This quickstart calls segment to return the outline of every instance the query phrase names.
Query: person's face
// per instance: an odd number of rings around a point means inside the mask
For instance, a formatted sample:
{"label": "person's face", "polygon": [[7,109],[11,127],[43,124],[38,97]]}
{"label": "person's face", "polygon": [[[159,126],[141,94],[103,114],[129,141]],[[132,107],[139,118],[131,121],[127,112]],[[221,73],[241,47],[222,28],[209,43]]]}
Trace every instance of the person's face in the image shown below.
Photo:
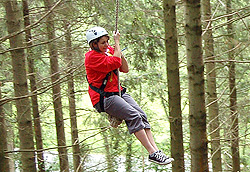
{"label": "person's face", "polygon": [[109,45],[108,40],[109,42],[109,37],[107,36],[103,36],[103,38],[102,36],[97,44],[99,48],[99,50],[103,53],[105,53]]}

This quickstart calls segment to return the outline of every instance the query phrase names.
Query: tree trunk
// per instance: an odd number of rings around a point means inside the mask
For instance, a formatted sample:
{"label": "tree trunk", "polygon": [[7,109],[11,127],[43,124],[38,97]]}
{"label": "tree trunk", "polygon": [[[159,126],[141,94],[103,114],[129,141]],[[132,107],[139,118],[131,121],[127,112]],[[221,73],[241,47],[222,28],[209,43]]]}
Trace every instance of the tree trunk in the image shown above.
{"label": "tree trunk", "polygon": [[[209,125],[211,140],[211,147],[212,165],[213,171],[222,171],[221,155],[220,136],[220,129],[219,112],[217,99],[216,84],[216,67],[214,62],[208,62],[210,63],[206,63],[206,67],[207,87],[207,93],[208,97],[207,100],[207,104],[209,104],[208,110],[209,120]],[[204,41],[205,59],[207,60],[211,60],[211,61],[215,60],[214,51],[214,43],[212,31],[211,26],[211,13],[210,0],[202,0],[202,7],[204,26],[204,33],[203,37]]]}
{"label": "tree trunk", "polygon": [[191,171],[195,172],[200,171],[205,172],[209,171],[208,168],[208,157],[206,127],[205,95],[204,84],[204,66],[202,54],[202,39],[201,34],[202,32],[201,25],[200,0],[184,0],[185,4],[185,28],[186,40],[187,62],[188,75],[189,87],[189,114],[190,136],[190,141],[191,163]]}
{"label": "tree trunk", "polygon": [[111,154],[110,145],[108,137],[106,133],[107,132],[102,132],[101,134],[103,138],[104,142],[105,152],[106,161],[107,165],[107,172],[113,172],[114,170],[113,162],[113,158]]}
{"label": "tree trunk", "polygon": [[[28,69],[29,73],[30,87],[31,92],[34,94],[31,98],[33,114],[34,127],[36,144],[36,149],[39,150],[43,150],[43,144],[41,127],[40,122],[40,116],[39,112],[37,96],[36,94],[37,92],[35,72],[34,65],[34,57],[31,48],[27,48]],[[23,9],[24,23],[25,27],[30,26],[29,9],[27,0],[22,0],[23,5]],[[37,157],[38,167],[40,172],[45,172],[45,168],[44,161],[43,151],[37,151]],[[26,44],[27,46],[31,46],[32,45],[32,41],[31,29],[27,29],[25,32],[26,36]]]}
{"label": "tree trunk", "polygon": [[170,131],[171,133],[171,155],[175,160],[172,164],[172,171],[179,172],[185,172],[184,163],[184,159],[183,136],[182,123],[181,100],[179,72],[178,47],[177,38],[176,20],[175,5],[175,0],[163,0],[164,13],[165,35],[165,40],[167,67],[168,88],[169,110]]}
{"label": "tree trunk", "polygon": [[[10,121],[6,120],[5,121],[6,127],[8,132],[6,133],[7,135],[7,149],[8,151],[12,151],[14,148],[14,132],[12,126],[13,128],[13,126]],[[3,109],[5,110],[6,114],[6,116],[12,116],[13,112],[12,107],[13,107],[13,103],[11,102],[9,103],[7,103],[3,105]],[[9,171],[7,172],[15,172],[15,167],[14,156],[16,155],[12,154],[8,154],[9,160]]]}
{"label": "tree trunk", "polygon": [[[7,154],[4,152],[8,150],[7,146],[7,133],[6,129],[5,116],[3,111],[3,107],[4,106],[0,105],[0,171],[3,172],[8,172],[10,171],[9,162],[9,158]],[[0,84],[0,99],[2,99],[1,86],[1,81]]]}
{"label": "tree trunk", "polygon": [[[64,127],[64,123],[62,107],[61,96],[61,90],[60,85],[55,83],[60,79],[59,71],[58,56],[57,46],[56,48],[56,43],[52,41],[52,42],[48,44],[50,58],[51,78],[52,83],[53,87],[52,86],[53,97],[53,101],[55,116],[56,127],[57,137],[58,148],[60,165],[60,170],[65,172],[69,172],[68,156],[67,154],[65,134]],[[47,28],[48,40],[52,40],[55,39],[55,29],[54,24],[53,13],[51,13],[47,18],[46,24]],[[53,0],[44,0],[45,6],[48,11],[52,6],[53,4]]]}
{"label": "tree trunk", "polygon": [[127,140],[126,143],[126,172],[132,172],[132,168],[133,164],[132,163],[132,159],[133,155],[132,154],[132,150],[133,138],[129,136],[128,136],[126,140]]}
{"label": "tree trunk", "polygon": [[[229,77],[230,97],[230,102],[231,122],[231,132],[230,130],[231,136],[231,145],[232,157],[233,165],[232,163],[233,171],[233,172],[237,172],[240,171],[240,164],[239,145],[239,126],[238,122],[237,101],[236,87],[235,78],[235,62],[229,60],[234,60],[235,60],[234,56],[234,52],[232,51],[234,47],[233,42],[234,37],[233,34],[233,26],[231,22],[230,21],[232,20],[232,15],[227,15],[227,19],[229,22],[227,25],[228,39],[228,45],[229,51],[228,55],[229,61]],[[226,3],[227,9],[227,14],[229,14],[232,12],[231,7],[231,1],[227,0],[227,5]]]}
{"label": "tree trunk", "polygon": [[[23,98],[16,100],[17,116],[18,127],[19,131],[20,147],[21,150],[28,150],[31,152],[21,152],[21,159],[22,167],[23,171],[29,171],[36,172],[35,153],[29,150],[34,150],[33,132],[32,125],[32,121],[29,100],[28,98]],[[14,80],[14,84],[15,96],[18,97],[28,95],[28,88],[26,75],[25,62],[25,55],[23,49],[17,49],[11,51],[12,63]],[[18,8],[17,1],[15,0],[6,0],[5,5],[7,21],[7,25],[8,33],[11,34],[21,30],[21,19],[22,19],[20,11]],[[23,38],[21,33],[10,38],[10,47],[13,49],[20,47],[23,47]]]}
{"label": "tree trunk", "polygon": [[66,33],[65,32],[66,46],[66,57],[67,65],[68,71],[67,69],[68,80],[68,84],[69,104],[70,117],[71,127],[71,137],[73,148],[73,160],[74,170],[77,171],[77,170],[80,172],[82,171],[80,164],[81,160],[80,152],[79,141],[77,125],[76,109],[75,98],[74,82],[73,69],[72,47],[71,39],[71,35],[69,27],[69,22],[65,20],[64,25],[65,29]]}

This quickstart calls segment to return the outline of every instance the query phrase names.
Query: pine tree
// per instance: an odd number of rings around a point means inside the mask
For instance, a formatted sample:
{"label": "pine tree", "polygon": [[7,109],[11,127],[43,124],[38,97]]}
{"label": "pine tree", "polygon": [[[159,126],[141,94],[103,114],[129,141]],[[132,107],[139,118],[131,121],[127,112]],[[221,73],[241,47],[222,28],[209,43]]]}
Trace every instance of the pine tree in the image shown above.
{"label": "pine tree", "polygon": [[204,66],[202,54],[202,40],[201,33],[202,35],[201,23],[200,0],[185,0],[185,27],[186,41],[187,63],[188,74],[189,106],[189,116],[190,138],[190,142],[191,164],[191,171],[197,171],[208,172],[208,149],[207,145],[206,122],[205,100],[204,77]]}
{"label": "pine tree", "polygon": [[[7,151],[7,133],[6,128],[5,117],[3,109],[3,105],[0,105],[0,171],[5,172],[10,171],[9,162],[9,158],[5,151]],[[2,99],[2,95],[1,90],[2,85],[0,81],[0,99]]]}
{"label": "pine tree", "polygon": [[[36,172],[35,153],[31,150],[34,150],[33,131],[32,126],[32,122],[29,99],[26,97],[22,97],[28,95],[28,91],[27,78],[25,63],[25,54],[23,48],[22,50],[24,40],[21,34],[15,34],[14,36],[9,38],[10,46],[13,50],[11,50],[12,66],[13,69],[15,97],[19,97],[19,99],[16,99],[17,117],[18,126],[20,143],[20,149],[22,150],[21,154],[22,170],[25,171],[29,171]],[[21,23],[22,16],[16,0],[5,0],[5,8],[6,12],[8,33],[11,34],[15,33],[21,30],[21,26],[22,22]]]}
{"label": "pine tree", "polygon": [[176,21],[175,4],[175,0],[163,0],[164,13],[165,35],[165,43],[167,66],[168,89],[169,101],[169,114],[171,141],[171,151],[172,157],[176,160],[172,164],[172,170],[174,171],[185,172],[184,163],[184,158],[183,137],[181,107],[181,100],[179,72],[178,48],[177,37]]}
{"label": "pine tree", "polygon": [[[229,50],[228,54],[229,62],[229,76],[230,102],[230,109],[231,123],[230,127],[231,131],[231,141],[232,161],[232,168],[233,166],[232,172],[236,172],[240,171],[240,164],[239,145],[239,126],[238,121],[237,102],[236,81],[236,75],[234,57],[234,51],[231,51],[234,49],[234,45],[232,40],[234,39],[233,30],[233,26],[231,22],[230,22],[232,19],[232,15],[228,15],[227,18],[228,22],[227,26],[228,38],[228,48]],[[231,1],[227,0],[226,3],[227,14],[229,14],[232,12],[231,7]]]}
{"label": "pine tree", "polygon": [[211,17],[210,0],[202,0],[202,10],[204,25],[204,33],[203,37],[204,41],[204,45],[205,59],[206,59],[211,62],[206,63],[206,71],[207,85],[207,89],[206,91],[208,96],[207,100],[207,104],[209,105],[208,109],[209,123],[209,127],[211,135],[211,149],[212,161],[213,171],[222,171],[221,153],[220,136],[220,123],[219,116],[218,101],[216,89],[216,67],[215,62],[213,62],[215,60],[214,51],[214,43],[212,30],[211,28],[212,24]]}
{"label": "pine tree", "polygon": [[[28,68],[30,84],[30,89],[33,94],[34,94],[31,98],[32,107],[32,111],[34,124],[35,137],[36,143],[36,149],[39,150],[43,150],[42,130],[41,128],[40,119],[39,108],[38,106],[36,81],[35,72],[34,61],[34,57],[33,52],[31,48],[27,48],[27,54]],[[26,0],[22,0],[23,7],[24,25],[24,26],[28,28],[30,24],[29,11],[28,1]],[[39,151],[38,153],[37,151],[37,157],[38,167],[40,172],[45,172],[45,168],[44,161],[43,151]],[[25,34],[26,39],[26,43],[27,47],[32,46],[32,41],[31,29],[30,29],[26,29]]]}
{"label": "pine tree", "polygon": [[[57,136],[57,140],[59,156],[60,166],[60,170],[65,172],[69,172],[69,167],[67,151],[66,147],[66,141],[64,127],[64,123],[62,107],[61,94],[61,89],[60,84],[56,83],[60,78],[59,72],[58,55],[57,47],[55,42],[51,40],[55,39],[55,26],[53,16],[53,11],[47,18],[46,24],[47,28],[47,32],[48,40],[50,40],[51,41],[48,45],[50,60],[51,77],[51,81],[53,86],[52,88],[53,96],[53,103],[55,115],[56,130]],[[45,8],[49,11],[53,4],[53,0],[44,0]]]}

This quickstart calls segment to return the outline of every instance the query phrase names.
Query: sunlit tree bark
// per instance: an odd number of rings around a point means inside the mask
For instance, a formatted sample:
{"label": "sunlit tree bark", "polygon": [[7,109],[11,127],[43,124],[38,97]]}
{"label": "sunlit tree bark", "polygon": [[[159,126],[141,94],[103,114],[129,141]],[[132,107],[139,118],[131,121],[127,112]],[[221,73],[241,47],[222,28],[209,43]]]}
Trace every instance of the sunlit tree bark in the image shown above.
{"label": "sunlit tree bark", "polygon": [[[4,152],[7,151],[7,135],[6,128],[5,117],[2,104],[1,106],[0,104],[0,171],[5,172],[6,172],[10,171],[9,161],[9,159],[8,155]],[[2,85],[0,81],[0,99],[2,99],[2,95],[1,90]]]}
{"label": "sunlit tree bark", "polygon": [[[239,145],[239,127],[238,120],[237,103],[236,80],[235,66],[235,62],[232,61],[235,60],[233,48],[234,48],[233,39],[234,39],[233,30],[233,26],[231,22],[230,22],[232,19],[232,15],[227,15],[228,25],[227,23],[228,41],[228,47],[229,51],[228,55],[229,61],[229,78],[230,98],[230,103],[231,123],[230,127],[231,131],[230,130],[231,136],[231,141],[232,161],[232,168],[233,166],[232,172],[236,172],[240,171],[240,164]],[[227,10],[227,14],[229,14],[232,12],[231,5],[232,0],[227,0],[226,3]]]}
{"label": "sunlit tree bark", "polygon": [[[30,86],[31,93],[32,91],[34,95],[31,97],[32,107],[33,112],[31,113],[33,114],[34,128],[35,133],[36,147],[37,150],[43,150],[42,129],[41,131],[40,117],[38,105],[37,95],[36,94],[37,92],[35,72],[34,61],[33,50],[32,52],[31,48],[27,48],[28,69],[29,74]],[[22,0],[23,7],[24,25],[26,27],[28,27],[30,24],[29,11],[28,1],[26,0]],[[38,167],[40,172],[45,172],[45,168],[44,161],[43,151],[39,151],[38,153],[37,151],[37,157]],[[26,29],[25,33],[26,39],[26,44],[27,46],[31,46],[32,44],[32,40],[31,29]]]}
{"label": "sunlit tree bark", "polygon": [[65,36],[66,42],[66,56],[67,68],[68,68],[67,72],[68,76],[68,83],[69,109],[70,113],[71,131],[71,137],[73,148],[72,146],[73,152],[73,160],[74,170],[80,172],[82,171],[80,163],[81,161],[80,150],[78,133],[77,122],[75,96],[74,79],[73,66],[72,47],[71,37],[70,28],[69,29],[70,25],[69,22],[66,18],[66,21],[64,21]]}
{"label": "sunlit tree bark", "polygon": [[132,160],[132,156],[133,158],[132,153],[132,142],[133,144],[132,139],[133,139],[132,137],[128,137],[126,143],[126,172],[131,172],[132,170],[132,165],[133,167]]}
{"label": "sunlit tree bark", "polygon": [[114,171],[113,158],[111,152],[111,145],[109,141],[108,134],[106,132],[102,132],[101,134],[103,139],[103,142],[105,150],[105,156],[107,167],[107,172],[112,172]]}
{"label": "sunlit tree bark", "polygon": [[176,21],[175,4],[175,0],[163,0],[164,13],[165,35],[165,47],[166,51],[167,69],[168,90],[169,108],[169,114],[171,141],[171,155],[175,160],[172,164],[172,171],[185,172],[184,163],[184,158],[183,137],[181,107],[181,94],[180,87],[179,70],[178,49],[177,36]]}
{"label": "sunlit tree bark", "polygon": [[208,149],[207,145],[206,122],[205,100],[204,77],[204,66],[202,52],[202,40],[201,33],[202,35],[201,22],[201,16],[200,7],[201,5],[200,0],[184,0],[185,6],[185,27],[186,41],[187,63],[188,74],[189,106],[189,116],[190,138],[191,167],[191,171],[195,172],[199,171],[206,172],[208,171]]}
{"label": "sunlit tree bark", "polygon": [[[53,95],[53,101],[55,116],[56,127],[57,139],[58,148],[60,165],[60,170],[65,172],[69,172],[69,167],[67,151],[66,147],[66,141],[64,127],[64,123],[62,107],[61,94],[61,88],[59,84],[53,84],[56,83],[60,78],[59,71],[58,56],[58,52],[57,48],[56,43],[52,41],[48,45],[49,52],[50,58],[51,78],[52,83],[53,85],[52,89]],[[47,30],[48,40],[52,40],[55,39],[55,30],[53,14],[52,12],[47,18],[46,25],[47,26]],[[44,0],[44,3],[47,10],[49,10],[53,5],[53,0]]]}
{"label": "sunlit tree bark", "polygon": [[[7,130],[7,150],[10,151],[14,149],[14,140],[13,142],[15,135],[14,137],[13,125],[9,122],[11,121],[5,120],[5,122]],[[9,160],[9,172],[15,172],[15,166],[14,157],[15,155],[10,153],[8,154]],[[13,114],[12,111],[13,113],[12,106],[13,108],[12,103],[7,103],[3,105],[4,110],[5,114],[5,118],[6,117],[11,114]]]}
{"label": "sunlit tree bark", "polygon": [[204,30],[203,35],[204,45],[205,59],[210,62],[206,63],[206,71],[207,85],[207,89],[206,91],[208,96],[207,100],[208,108],[209,124],[208,126],[210,130],[211,145],[211,149],[212,163],[213,171],[222,171],[221,155],[220,134],[220,125],[219,116],[218,101],[216,89],[216,67],[215,62],[212,62],[215,60],[214,49],[214,44],[213,35],[211,27],[212,27],[211,14],[210,0],[202,0],[202,11],[204,24]]}
{"label": "sunlit tree bark", "polygon": [[[21,159],[22,167],[21,167],[23,171],[36,172],[35,153],[31,151],[34,150],[33,132],[32,125],[32,121],[30,107],[30,103],[28,98],[16,99],[17,116],[20,144],[20,149],[24,151],[21,154]],[[28,89],[25,64],[25,54],[23,49],[14,49],[19,47],[23,47],[24,40],[22,35],[20,34],[14,36],[9,39],[10,43],[10,47],[14,50],[11,51],[12,64],[14,81],[13,80],[14,86],[15,96],[18,97],[28,95]],[[7,25],[8,33],[11,34],[20,31],[22,22],[21,23],[22,16],[16,0],[5,0],[5,7],[6,11]],[[25,150],[30,150],[26,153]]]}

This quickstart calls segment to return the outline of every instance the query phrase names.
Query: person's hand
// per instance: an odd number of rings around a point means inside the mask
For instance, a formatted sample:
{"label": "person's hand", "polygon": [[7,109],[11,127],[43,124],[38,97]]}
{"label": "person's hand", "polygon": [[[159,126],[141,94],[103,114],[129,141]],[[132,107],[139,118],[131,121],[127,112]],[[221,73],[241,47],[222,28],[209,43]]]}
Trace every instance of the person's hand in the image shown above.
{"label": "person's hand", "polygon": [[116,33],[114,30],[113,34],[114,38],[115,41],[119,41],[120,37],[120,34],[118,30],[117,31]]}
{"label": "person's hand", "polygon": [[119,31],[117,29],[117,32],[113,32],[114,39],[115,43],[114,54],[113,55],[117,57],[120,57],[121,59],[121,52],[119,43],[120,35]]}

